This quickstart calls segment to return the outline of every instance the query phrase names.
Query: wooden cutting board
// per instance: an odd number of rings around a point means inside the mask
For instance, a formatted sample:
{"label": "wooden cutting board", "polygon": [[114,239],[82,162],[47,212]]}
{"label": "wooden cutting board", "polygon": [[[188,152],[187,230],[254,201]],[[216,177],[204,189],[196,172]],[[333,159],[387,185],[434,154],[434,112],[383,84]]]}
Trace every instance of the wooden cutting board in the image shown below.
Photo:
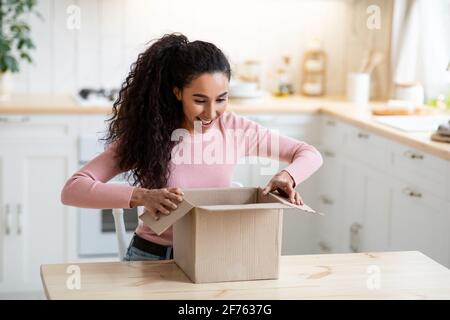
{"label": "wooden cutting board", "polygon": [[421,108],[417,108],[412,110],[408,109],[395,109],[385,108],[383,109],[373,109],[372,112],[373,115],[423,115],[430,114],[433,113],[429,110],[428,110]]}
{"label": "wooden cutting board", "polygon": [[431,135],[431,140],[439,142],[443,142],[450,143],[450,136],[445,136],[441,135],[436,132]]}

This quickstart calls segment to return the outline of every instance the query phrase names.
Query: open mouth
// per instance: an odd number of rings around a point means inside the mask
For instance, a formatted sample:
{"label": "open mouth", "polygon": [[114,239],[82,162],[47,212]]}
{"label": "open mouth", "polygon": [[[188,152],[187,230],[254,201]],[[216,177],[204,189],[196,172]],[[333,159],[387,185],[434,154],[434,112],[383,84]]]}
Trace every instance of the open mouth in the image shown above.
{"label": "open mouth", "polygon": [[197,116],[197,120],[201,121],[203,127],[204,126],[210,126],[212,124],[214,120],[205,120],[198,117]]}

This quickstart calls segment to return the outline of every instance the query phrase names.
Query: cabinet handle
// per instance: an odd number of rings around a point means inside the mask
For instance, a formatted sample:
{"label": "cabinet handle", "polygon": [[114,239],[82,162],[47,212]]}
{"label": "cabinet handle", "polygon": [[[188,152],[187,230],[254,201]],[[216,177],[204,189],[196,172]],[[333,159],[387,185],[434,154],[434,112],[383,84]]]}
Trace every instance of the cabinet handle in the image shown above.
{"label": "cabinet handle", "polygon": [[336,122],[331,120],[327,120],[326,123],[327,126],[336,126]]}
{"label": "cabinet handle", "polygon": [[22,225],[21,220],[22,220],[21,216],[22,216],[21,204],[18,204],[17,207],[17,234],[20,235],[21,235],[22,231]]}
{"label": "cabinet handle", "polygon": [[321,240],[318,244],[321,251],[324,252],[331,252],[331,247],[324,242],[322,241]]}
{"label": "cabinet handle", "polygon": [[5,207],[5,231],[6,235],[9,235],[11,231],[11,221],[10,208],[9,204],[6,204]]}
{"label": "cabinet handle", "polygon": [[404,156],[405,156],[411,159],[416,159],[420,160],[424,159],[424,156],[421,154],[416,153],[410,150],[408,150],[404,152]]}
{"label": "cabinet handle", "polygon": [[335,157],[335,153],[331,151],[327,150],[325,150],[324,153],[325,156],[328,157],[333,158]]}
{"label": "cabinet handle", "polygon": [[0,117],[0,123],[24,123],[29,121],[30,119],[30,117],[28,116],[20,116],[16,117]]}
{"label": "cabinet handle", "polygon": [[325,204],[330,205],[334,203],[334,201],[330,198],[326,196],[321,196],[321,200],[323,204]]}
{"label": "cabinet handle", "polygon": [[352,224],[350,228],[350,248],[352,252],[359,252],[360,238],[360,230],[362,227],[362,225],[356,222]]}
{"label": "cabinet handle", "polygon": [[403,191],[403,193],[411,197],[421,198],[422,197],[422,193],[411,190],[413,189],[408,188],[404,188]]}
{"label": "cabinet handle", "polygon": [[367,139],[369,138],[369,134],[364,133],[360,132],[358,132],[357,137],[363,139]]}

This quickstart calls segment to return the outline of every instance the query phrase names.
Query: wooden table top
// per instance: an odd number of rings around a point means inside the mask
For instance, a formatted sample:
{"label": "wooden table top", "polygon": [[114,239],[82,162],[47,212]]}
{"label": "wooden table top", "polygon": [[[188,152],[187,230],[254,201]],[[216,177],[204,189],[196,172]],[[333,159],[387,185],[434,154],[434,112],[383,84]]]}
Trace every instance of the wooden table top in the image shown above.
{"label": "wooden table top", "polygon": [[197,284],[192,283],[173,260],[137,262],[113,262],[45,265],[41,265],[41,277],[47,298],[52,299],[450,299],[450,270],[417,251],[387,252],[282,256],[280,264],[280,278],[276,280],[262,280]]}

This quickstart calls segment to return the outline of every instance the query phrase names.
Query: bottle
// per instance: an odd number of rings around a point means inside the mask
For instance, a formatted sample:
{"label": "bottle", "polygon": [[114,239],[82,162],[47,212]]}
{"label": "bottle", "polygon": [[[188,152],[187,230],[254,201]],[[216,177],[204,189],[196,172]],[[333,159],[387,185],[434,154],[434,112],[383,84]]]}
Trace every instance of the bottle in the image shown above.
{"label": "bottle", "polygon": [[291,67],[290,66],[291,58],[287,55],[282,57],[282,66],[276,70],[276,86],[274,94],[276,96],[288,96],[293,94],[292,78],[290,74]]}

